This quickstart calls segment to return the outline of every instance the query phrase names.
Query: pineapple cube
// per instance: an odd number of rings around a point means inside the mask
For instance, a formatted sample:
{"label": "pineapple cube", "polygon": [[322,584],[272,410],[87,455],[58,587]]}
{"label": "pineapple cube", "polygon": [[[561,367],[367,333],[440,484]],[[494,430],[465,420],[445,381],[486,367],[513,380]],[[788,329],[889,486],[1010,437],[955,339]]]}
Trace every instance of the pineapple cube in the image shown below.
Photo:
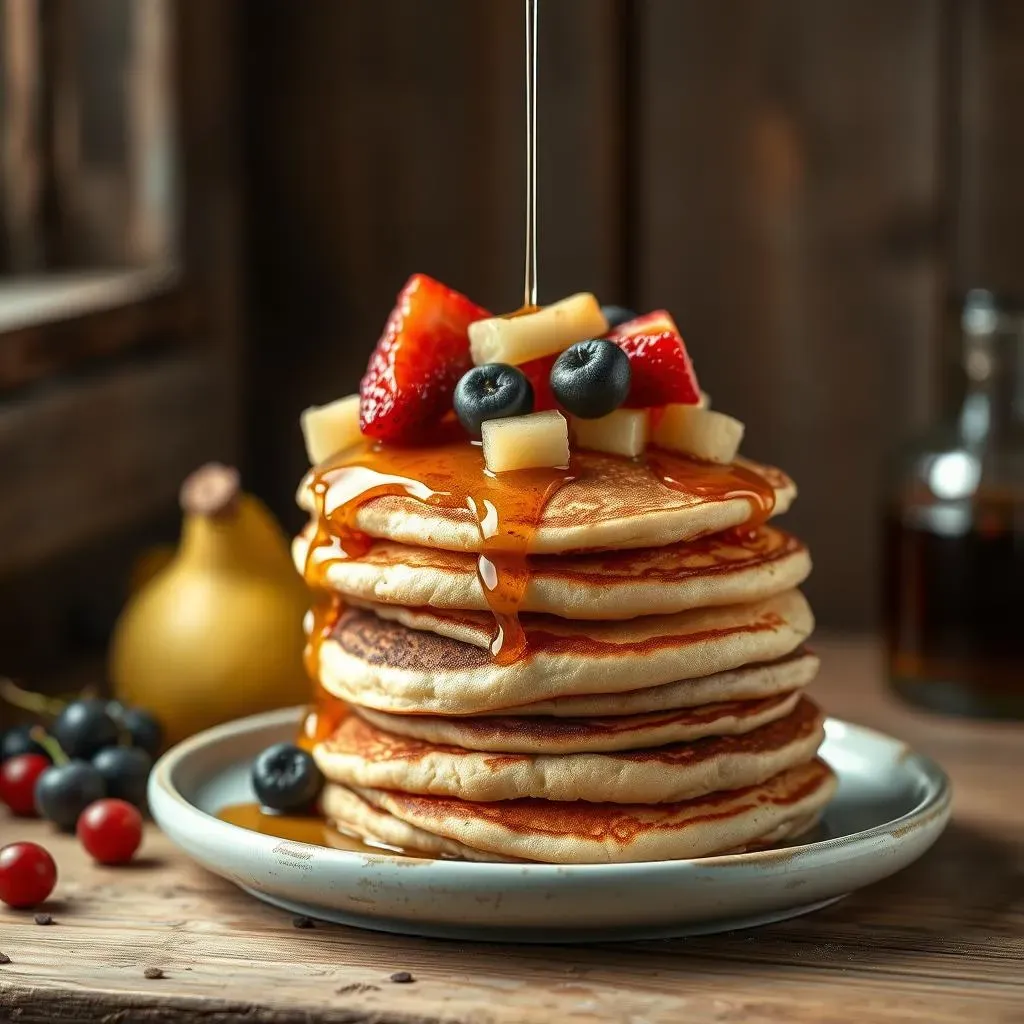
{"label": "pineapple cube", "polygon": [[715,463],[728,464],[735,459],[744,431],[744,426],[740,421],[721,413],[691,405],[669,404],[661,410],[652,431],[652,440],[656,445]]}
{"label": "pineapple cube", "polygon": [[699,408],[706,409],[711,409],[711,398],[708,393],[701,390],[699,400],[697,404]]}
{"label": "pineapple cube", "polygon": [[317,465],[337,452],[354,445],[363,439],[359,424],[359,394],[354,394],[323,406],[307,408],[301,415],[300,420],[308,457],[312,465]]}
{"label": "pineapple cube", "polygon": [[487,469],[494,474],[514,470],[545,467],[566,467],[569,462],[568,425],[564,416],[557,409],[524,415],[487,420],[482,425],[483,454]]}
{"label": "pineapple cube", "polygon": [[480,320],[470,324],[468,329],[472,358],[475,365],[498,363],[517,365],[545,356],[560,352],[576,342],[601,336],[607,332],[608,325],[595,296],[589,293],[578,293],[535,312],[509,318],[499,317]]}
{"label": "pineapple cube", "polygon": [[603,417],[596,419],[582,419],[573,417],[571,423],[574,440],[577,447],[631,457],[639,456],[646,447],[649,434],[649,412],[645,409],[618,409]]}

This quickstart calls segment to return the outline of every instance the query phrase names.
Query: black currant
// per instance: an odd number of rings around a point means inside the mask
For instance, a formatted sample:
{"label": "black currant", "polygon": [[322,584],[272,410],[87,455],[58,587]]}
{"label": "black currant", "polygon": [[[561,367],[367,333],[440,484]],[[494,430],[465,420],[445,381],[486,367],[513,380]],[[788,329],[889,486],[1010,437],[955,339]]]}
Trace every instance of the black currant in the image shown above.
{"label": "black currant", "polygon": [[475,367],[463,375],[456,386],[453,403],[456,414],[461,424],[471,436],[479,439],[483,422],[493,419],[527,414],[533,411],[534,395],[532,386],[522,371],[513,366],[499,363],[493,363]]}
{"label": "black currant", "polygon": [[106,701],[94,698],[72,701],[63,709],[53,726],[52,733],[68,758],[87,760],[104,747],[116,745],[119,739],[118,725],[108,711]]}
{"label": "black currant", "polygon": [[313,804],[323,784],[323,777],[312,757],[307,751],[288,743],[278,743],[262,751],[253,763],[251,776],[253,787],[260,804],[273,810],[286,811],[305,810]]}
{"label": "black currant", "polygon": [[24,725],[14,727],[6,730],[0,742],[0,762],[19,755],[28,753],[39,754],[51,760],[50,754],[31,735],[32,726]]}
{"label": "black currant", "polygon": [[586,419],[600,418],[611,413],[624,402],[629,392],[631,374],[629,360],[624,351],[611,341],[596,339],[576,343],[561,353],[551,369],[550,382],[555,397],[564,408],[575,416]]}
{"label": "black currant", "polygon": [[35,795],[36,808],[40,816],[54,823],[64,831],[74,831],[80,813],[88,806],[106,795],[104,780],[99,771],[90,763],[80,760],[72,760],[63,764],[52,766],[42,773],[36,784]]}
{"label": "black currant", "polygon": [[119,721],[130,737],[132,746],[143,749],[154,760],[159,754],[163,744],[163,730],[159,721],[152,713],[140,708],[129,707],[120,709],[119,716]]}
{"label": "black currant", "polygon": [[103,778],[107,796],[124,800],[141,809],[146,808],[146,795],[148,779],[153,763],[152,759],[146,751],[138,747],[108,747],[99,751],[92,759],[92,764]]}

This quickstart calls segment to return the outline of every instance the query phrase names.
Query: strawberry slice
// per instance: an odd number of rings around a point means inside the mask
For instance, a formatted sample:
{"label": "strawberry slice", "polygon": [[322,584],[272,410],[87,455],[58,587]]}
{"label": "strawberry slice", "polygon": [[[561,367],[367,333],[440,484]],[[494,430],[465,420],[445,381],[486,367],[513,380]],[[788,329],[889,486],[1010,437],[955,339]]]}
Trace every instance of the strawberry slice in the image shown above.
{"label": "strawberry slice", "polygon": [[651,408],[673,403],[684,404],[699,404],[700,390],[695,372],[684,342],[670,314],[664,310],[658,310],[624,323],[606,335],[624,350],[629,358],[631,373],[630,391],[624,406],[631,408]]}
{"label": "strawberry slice", "polygon": [[558,352],[520,364],[518,368],[528,379],[533,389],[534,395],[534,412],[556,409],[558,405],[550,385],[550,372],[558,356]]}
{"label": "strawberry slice", "polygon": [[454,387],[462,375],[472,367],[467,330],[470,323],[492,315],[462,295],[424,274],[413,274],[400,292],[360,384],[360,428],[363,434],[387,442],[414,444],[430,440],[431,431],[451,409]]}

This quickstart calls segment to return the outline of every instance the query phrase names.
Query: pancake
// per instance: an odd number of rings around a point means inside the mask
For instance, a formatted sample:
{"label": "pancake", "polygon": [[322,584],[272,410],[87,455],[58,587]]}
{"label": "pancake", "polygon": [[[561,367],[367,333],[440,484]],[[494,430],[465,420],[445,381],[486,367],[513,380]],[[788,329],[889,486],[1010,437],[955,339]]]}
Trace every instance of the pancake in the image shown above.
{"label": "pancake", "polygon": [[700,706],[719,702],[760,700],[805,687],[816,677],[820,664],[820,658],[805,648],[800,648],[791,654],[772,662],[748,665],[702,678],[679,680],[661,685],[622,693],[592,694],[558,697],[506,710],[518,716],[591,717],[631,715]]}
{"label": "pancake", "polygon": [[516,716],[448,717],[417,715],[396,715],[365,709],[355,710],[373,726],[386,732],[435,744],[493,753],[559,754],[643,749],[696,740],[711,736],[732,736],[749,732],[789,714],[800,699],[799,690],[760,700],[727,702],[647,714],[594,718],[520,717]]}
{"label": "pancake", "polygon": [[421,796],[363,788],[353,791],[337,784],[325,787],[321,802],[323,811],[339,828],[402,848],[479,860],[528,860],[552,863],[595,863],[652,861],[708,856],[756,844],[762,839],[778,842],[810,829],[835,790],[835,776],[821,760],[812,760],[780,774],[758,786],[683,802],[653,806],[600,803],[561,803],[531,799],[492,803],[471,802],[450,797]]}
{"label": "pancake", "polygon": [[[461,442],[427,449],[361,449],[344,452],[306,475],[296,496],[300,506],[312,514],[317,510],[316,481],[324,483],[323,509],[329,518],[366,535],[423,547],[478,552],[486,547],[479,517],[472,509],[486,509],[497,522],[496,530],[488,528],[488,547],[500,546],[504,533],[526,538],[525,548],[517,542],[516,549],[538,554],[559,554],[585,550],[659,547],[719,532],[789,509],[796,495],[795,484],[780,470],[743,460],[722,468],[652,448],[643,459],[628,459],[587,451],[574,451],[569,471],[518,471],[515,490],[485,473],[480,447]],[[541,493],[537,502],[526,500],[531,487]]]}
{"label": "pancake", "polygon": [[[765,527],[729,532],[667,547],[572,555],[556,558],[538,555],[530,560],[530,578],[519,606],[520,612],[546,613],[572,619],[616,620],[651,614],[668,614],[693,608],[755,601],[798,586],[808,577],[812,565],[806,547],[795,538],[777,529]],[[449,609],[487,611],[489,607],[478,575],[477,556],[468,552],[450,552],[379,540],[360,556],[346,557],[337,539],[315,549],[315,558],[322,562],[325,583],[349,598],[370,602]],[[293,559],[298,570],[303,573],[313,531],[308,529],[293,541]]]}
{"label": "pancake", "polygon": [[429,743],[385,732],[356,715],[348,715],[331,738],[314,747],[313,756],[326,779],[351,787],[366,787],[430,795],[444,795],[485,802],[524,798],[617,803],[663,803],[690,799],[721,790],[738,789],[762,783],[778,773],[813,758],[824,737],[823,715],[812,702],[803,697],[790,715],[739,736],[713,737],[651,749],[579,754],[491,754]]}
{"label": "pancake", "polygon": [[[499,710],[570,694],[617,693],[710,675],[749,664],[776,660],[794,651],[813,630],[813,617],[805,598],[794,589],[759,602],[722,608],[697,609],[668,616],[652,616],[620,622],[582,623],[546,616],[522,617],[528,645],[525,655],[509,665],[493,659],[486,647],[493,627],[486,615],[378,605],[371,611],[350,607],[340,617],[329,638],[319,645],[319,680],[330,694],[355,704],[398,713],[469,714]],[[388,621],[385,616],[397,616],[402,622]]]}

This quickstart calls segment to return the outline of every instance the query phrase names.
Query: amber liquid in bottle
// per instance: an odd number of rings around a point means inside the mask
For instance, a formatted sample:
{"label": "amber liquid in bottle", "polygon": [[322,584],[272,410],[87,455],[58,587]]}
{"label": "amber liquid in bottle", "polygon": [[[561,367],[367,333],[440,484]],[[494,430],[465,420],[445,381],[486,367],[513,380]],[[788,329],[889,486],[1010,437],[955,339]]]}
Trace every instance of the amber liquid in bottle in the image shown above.
{"label": "amber liquid in bottle", "polygon": [[988,495],[979,491],[969,507],[925,507],[891,512],[885,526],[886,590],[885,625],[892,686],[910,701],[936,710],[970,715],[1024,718],[1024,494]]}
{"label": "amber liquid in bottle", "polygon": [[972,716],[1024,719],[1024,307],[977,288],[966,294],[952,331],[959,336],[962,396],[956,417],[939,424],[903,453],[903,470],[885,525],[885,615],[890,681],[895,691],[912,703],[935,710]]}

